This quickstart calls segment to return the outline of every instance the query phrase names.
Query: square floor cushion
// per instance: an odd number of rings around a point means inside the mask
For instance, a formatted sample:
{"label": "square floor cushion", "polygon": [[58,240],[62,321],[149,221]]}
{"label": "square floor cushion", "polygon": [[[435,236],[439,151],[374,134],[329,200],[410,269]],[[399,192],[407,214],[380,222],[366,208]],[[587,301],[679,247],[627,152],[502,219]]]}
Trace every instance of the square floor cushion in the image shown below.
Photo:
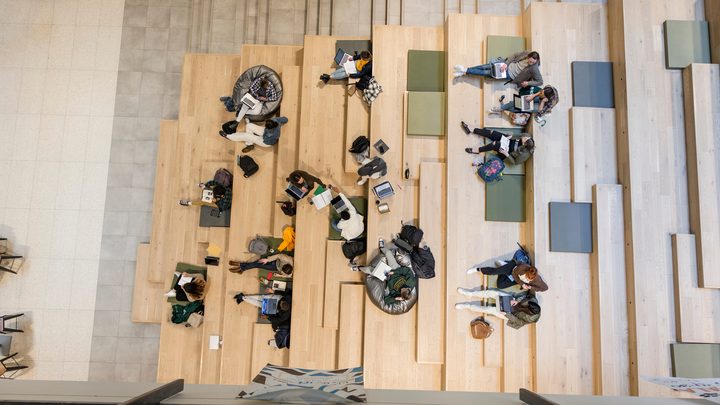
{"label": "square floor cushion", "polygon": [[407,135],[432,136],[445,136],[445,92],[408,92],[407,131]]}
{"label": "square floor cushion", "polygon": [[570,252],[591,253],[593,237],[591,211],[592,213],[592,203],[549,202],[550,238],[550,250],[556,252]]}
{"label": "square floor cushion", "polygon": [[[367,220],[367,199],[363,197],[349,197],[350,202],[352,203],[355,208],[357,212],[365,218],[365,223]],[[329,221],[330,219],[329,230],[329,234],[328,239],[333,240],[342,240],[341,234],[332,227],[331,222],[340,218],[339,214],[335,210],[330,207]],[[364,237],[365,233],[364,231],[360,237]]]}
{"label": "square floor cushion", "polygon": [[485,218],[488,221],[517,222],[524,222],[526,218],[525,213],[525,175],[502,174],[501,181],[486,183],[486,195]]}
{"label": "square floor cushion", "polygon": [[199,224],[200,227],[230,227],[230,222],[231,212],[230,210],[219,212],[215,209],[207,206],[201,206]]}
{"label": "square floor cushion", "polygon": [[671,350],[672,371],[674,377],[693,378],[720,378],[720,344],[690,343],[671,343]]}
{"label": "square floor cushion", "polygon": [[572,62],[573,106],[582,107],[614,108],[613,77],[612,66],[612,62]]}
{"label": "square floor cushion", "polygon": [[666,63],[666,69],[683,69],[688,65],[694,63],[710,63],[710,50],[708,28],[708,21],[690,21],[668,20],[663,23]]}
{"label": "square floor cushion", "polygon": [[523,37],[505,36],[487,36],[486,45],[486,63],[493,59],[498,57],[505,58],[514,54],[525,50],[525,40]]}
{"label": "square floor cushion", "polygon": [[412,92],[444,92],[448,73],[446,67],[446,53],[442,51],[434,51],[408,50],[407,75],[407,91]]}

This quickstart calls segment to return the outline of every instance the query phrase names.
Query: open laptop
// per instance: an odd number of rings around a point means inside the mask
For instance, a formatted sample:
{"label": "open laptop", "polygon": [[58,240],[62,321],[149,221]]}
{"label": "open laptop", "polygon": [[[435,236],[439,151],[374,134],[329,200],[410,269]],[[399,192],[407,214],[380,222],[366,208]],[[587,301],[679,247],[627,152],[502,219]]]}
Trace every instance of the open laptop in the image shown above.
{"label": "open laptop", "polygon": [[254,98],[250,93],[246,93],[242,98],[241,100],[242,104],[246,105],[250,110],[253,110],[257,106],[260,101]]}
{"label": "open laptop", "polygon": [[394,189],[389,181],[385,181],[373,187],[373,191],[378,199],[381,200],[390,196],[394,195]]}
{"label": "open laptop", "polygon": [[507,64],[503,62],[498,62],[496,63],[492,63],[491,68],[491,76],[496,79],[503,79],[507,78]]}
{"label": "open laptop", "polygon": [[334,197],[331,201],[331,203],[335,211],[339,214],[344,211],[346,211],[349,209],[346,205],[343,199],[342,199],[339,195]]}
{"label": "open laptop", "polygon": [[294,199],[298,201],[300,200],[308,194],[308,191],[304,190],[301,188],[292,183],[288,183],[286,190],[285,190],[288,195]]}
{"label": "open laptop", "polygon": [[512,312],[512,307],[511,303],[510,303],[513,298],[509,296],[499,296],[498,299],[497,305],[500,310],[500,311],[508,313]]}
{"label": "open laptop", "polygon": [[527,112],[532,110],[533,108],[533,104],[534,104],[533,100],[526,100],[525,96],[517,95],[518,94],[514,95],[514,105],[516,109],[523,112]]}
{"label": "open laptop", "polygon": [[334,62],[339,66],[343,66],[344,64],[350,60],[352,60],[352,56],[345,52],[342,48],[338,48],[338,50],[334,58]]}

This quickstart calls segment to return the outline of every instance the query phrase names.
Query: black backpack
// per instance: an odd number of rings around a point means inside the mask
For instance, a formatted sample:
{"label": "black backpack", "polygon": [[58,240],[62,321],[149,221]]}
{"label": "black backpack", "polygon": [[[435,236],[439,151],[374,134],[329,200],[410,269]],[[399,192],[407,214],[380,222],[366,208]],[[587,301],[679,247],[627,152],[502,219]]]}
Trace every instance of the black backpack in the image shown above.
{"label": "black backpack", "polygon": [[365,151],[369,148],[370,144],[368,137],[360,135],[353,142],[350,149],[348,151],[351,153],[361,153]]}
{"label": "black backpack", "polygon": [[424,234],[422,230],[412,225],[403,225],[398,237],[394,242],[396,246],[408,252],[412,252],[416,248],[418,247],[423,238]]}
{"label": "black backpack", "polygon": [[342,250],[343,254],[347,259],[352,261],[354,258],[365,253],[366,251],[366,241],[363,239],[359,240],[353,240],[344,242],[342,246]]}
{"label": "black backpack", "polygon": [[430,279],[435,277],[435,258],[429,247],[423,248],[415,247],[410,256],[413,269],[418,278]]}
{"label": "black backpack", "polygon": [[237,129],[238,123],[236,120],[232,120],[222,124],[222,129],[225,134],[235,134]]}
{"label": "black backpack", "polygon": [[231,189],[233,184],[233,174],[228,170],[224,168],[219,168],[215,173],[213,180],[218,184],[222,186],[227,189]]}
{"label": "black backpack", "polygon": [[244,177],[247,178],[251,176],[256,173],[259,169],[258,165],[253,158],[247,155],[237,155],[237,165],[242,169],[244,173]]}

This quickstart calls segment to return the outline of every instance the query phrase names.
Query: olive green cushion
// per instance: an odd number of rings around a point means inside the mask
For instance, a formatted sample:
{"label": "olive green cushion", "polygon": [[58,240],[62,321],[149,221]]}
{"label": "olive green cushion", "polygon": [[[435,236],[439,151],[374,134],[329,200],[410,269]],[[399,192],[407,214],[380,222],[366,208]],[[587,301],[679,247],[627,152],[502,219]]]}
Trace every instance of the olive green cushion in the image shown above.
{"label": "olive green cushion", "polygon": [[407,77],[407,91],[436,92],[444,92],[447,78],[447,74],[445,58],[445,52],[441,51],[432,51],[410,50],[408,52]]}
{"label": "olive green cushion", "polygon": [[663,23],[666,63],[666,69],[682,69],[693,63],[710,63],[710,50],[708,30],[708,25],[707,21],[690,21],[668,20]]}
{"label": "olive green cushion", "polygon": [[434,136],[445,136],[445,92],[408,92],[407,135]]}
{"label": "olive green cushion", "polygon": [[503,174],[500,181],[486,183],[486,221],[525,222],[525,175]]}
{"label": "olive green cushion", "polygon": [[672,368],[674,377],[693,378],[720,378],[720,344],[688,343],[672,343],[671,348]]}
{"label": "olive green cushion", "polygon": [[[174,273],[170,289],[174,289],[178,282],[179,278],[182,273],[196,274],[197,273],[202,274],[206,281],[207,279],[207,267],[199,266],[181,262],[177,263],[175,273]],[[189,304],[189,301],[179,301],[174,297],[168,297],[167,302],[171,304],[184,305],[182,306]]]}
{"label": "olive green cushion", "polygon": [[[358,213],[364,217],[366,222],[367,216],[367,199],[364,197],[349,197],[350,202],[352,203]],[[330,214],[329,218],[330,222],[329,227],[329,234],[328,239],[333,240],[341,240],[343,239],[340,234],[341,233],[337,231],[331,226],[332,221],[337,220],[340,216],[334,209],[330,208]],[[365,234],[365,231],[359,236],[364,238]]]}
{"label": "olive green cushion", "polygon": [[[503,174],[514,174],[525,175],[525,161],[521,164],[511,165],[507,160],[503,162],[506,166],[504,170],[503,169]],[[507,134],[518,135],[523,133],[523,127],[511,127],[503,128],[487,127],[490,129],[501,132]]]}
{"label": "olive green cushion", "polygon": [[506,58],[506,57],[525,50],[525,40],[523,37],[505,36],[488,36],[486,44],[486,62],[498,57]]}
{"label": "olive green cushion", "polygon": [[592,203],[549,202],[550,239],[550,250],[554,252],[567,252],[592,253],[593,240],[592,219]]}

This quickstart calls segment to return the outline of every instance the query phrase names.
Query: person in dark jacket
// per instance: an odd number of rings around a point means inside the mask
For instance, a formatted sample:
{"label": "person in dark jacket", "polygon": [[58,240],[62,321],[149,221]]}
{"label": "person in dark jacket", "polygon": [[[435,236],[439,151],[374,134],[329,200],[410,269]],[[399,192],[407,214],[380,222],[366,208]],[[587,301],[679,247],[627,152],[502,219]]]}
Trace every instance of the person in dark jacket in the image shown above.
{"label": "person in dark jacket", "polygon": [[[541,116],[550,112],[554,106],[558,103],[559,99],[557,91],[554,87],[548,85],[534,93],[522,96],[527,100],[533,100],[533,108],[526,112]],[[514,102],[512,99],[511,101],[491,108],[488,112],[491,114],[500,114],[505,111],[512,112],[521,112],[516,107]]]}
{"label": "person in dark jacket", "polygon": [[373,159],[367,159],[362,162],[362,166],[359,168],[357,172],[359,176],[357,182],[358,185],[363,185],[370,179],[377,179],[383,176],[387,175],[387,164],[382,158],[378,157],[374,157]]}
{"label": "person in dark jacket", "polygon": [[386,282],[388,293],[384,298],[385,304],[391,304],[396,301],[401,301],[408,300],[411,295],[412,289],[416,287],[417,283],[416,277],[410,268],[402,266],[392,270],[387,273],[387,278]]}
{"label": "person in dark jacket", "polygon": [[274,331],[274,338],[268,341],[268,345],[274,348],[290,348],[290,330],[292,310],[292,290],[281,292],[268,288],[266,290],[267,294],[260,294],[246,295],[242,293],[238,293],[234,297],[237,304],[244,302],[250,303],[252,305],[262,308],[263,299],[273,298],[278,300],[277,305],[277,310],[276,314],[262,315],[270,321],[272,330]]}
{"label": "person in dark jacket", "polygon": [[515,84],[518,88],[522,88],[530,86],[535,86],[540,87],[543,83],[543,79],[539,69],[540,63],[540,57],[538,53],[534,51],[523,51],[504,58],[500,57],[486,64],[466,68],[461,65],[455,65],[454,70],[454,76],[459,77],[466,75],[476,75],[488,77],[492,75],[492,63],[503,62],[505,66],[509,83]]}
{"label": "person in dark jacket", "polygon": [[211,180],[204,183],[200,183],[197,185],[201,188],[211,190],[213,191],[213,202],[207,202],[200,199],[196,200],[179,200],[179,204],[185,206],[198,206],[203,205],[218,209],[219,212],[227,211],[230,210],[232,203],[232,189],[224,187],[213,180]]}
{"label": "person in dark jacket", "polygon": [[548,290],[548,286],[540,276],[536,268],[527,264],[523,263],[518,264],[513,260],[506,262],[497,261],[497,267],[473,267],[466,272],[469,274],[480,272],[486,275],[497,275],[497,287],[500,289],[505,289],[518,284],[524,290],[528,290],[532,292],[543,292]]}
{"label": "person in dark jacket", "polygon": [[469,127],[465,122],[461,121],[461,126],[466,134],[474,133],[492,141],[476,150],[472,148],[466,148],[465,151],[472,154],[478,154],[484,152],[493,151],[497,153],[501,159],[511,164],[520,164],[525,162],[533,155],[535,147],[533,139],[526,133],[513,135],[507,134],[487,128],[475,128],[471,131]]}
{"label": "person in dark jacket", "polygon": [[245,132],[228,134],[224,130],[220,130],[219,134],[227,139],[237,142],[244,142],[247,146],[241,150],[244,154],[254,149],[255,144],[262,147],[269,147],[278,143],[280,136],[280,127],[289,121],[286,117],[274,117],[266,121],[264,127],[250,122],[247,119]]}
{"label": "person in dark jacket", "polygon": [[321,179],[306,172],[301,170],[295,170],[285,179],[300,189],[307,193],[311,192],[315,187],[315,183],[321,184],[320,185],[325,188],[329,188]]}
{"label": "person in dark jacket", "polygon": [[[538,322],[540,317],[541,309],[537,300],[534,294],[526,291],[515,293],[509,293],[497,289],[477,290],[458,288],[457,291],[461,294],[466,296],[482,298],[486,300],[494,300],[494,304],[484,305],[479,301],[454,304],[456,309],[468,309],[472,311],[490,315],[507,320],[507,326],[518,329],[525,325]],[[511,297],[510,303],[511,307],[511,311],[505,312],[500,309],[500,297]]]}
{"label": "person in dark jacket", "polygon": [[366,51],[362,51],[357,59],[354,60],[357,73],[348,74],[344,66],[338,67],[332,74],[323,74],[320,76],[320,80],[327,84],[330,79],[339,80],[350,78],[355,78],[360,79],[366,76],[372,76],[372,56],[370,52]]}

